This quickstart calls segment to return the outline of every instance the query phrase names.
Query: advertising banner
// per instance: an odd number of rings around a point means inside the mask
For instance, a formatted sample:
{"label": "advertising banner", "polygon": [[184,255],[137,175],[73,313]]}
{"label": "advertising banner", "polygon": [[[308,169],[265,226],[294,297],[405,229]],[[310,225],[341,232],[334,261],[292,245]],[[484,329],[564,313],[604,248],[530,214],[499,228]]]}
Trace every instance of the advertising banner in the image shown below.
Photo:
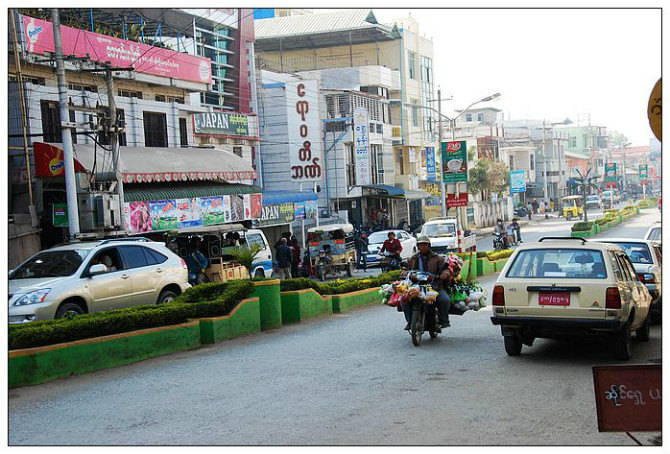
{"label": "advertising banner", "polygon": [[240,194],[228,196],[230,200],[231,210],[230,222],[239,222],[245,220],[245,210],[244,195]]}
{"label": "advertising banner", "polygon": [[368,110],[362,107],[358,107],[354,109],[353,117],[354,127],[354,139],[355,165],[356,185],[371,185],[369,150],[369,115]]}
{"label": "advertising banner", "polygon": [[306,219],[316,219],[318,215],[318,201],[314,200],[310,201],[306,201],[305,204],[305,215]]}
{"label": "advertising banner", "polygon": [[446,202],[447,208],[462,207],[467,206],[468,202],[468,193],[461,193],[457,196],[456,194],[447,194],[447,198]]}
{"label": "advertising banner", "polygon": [[262,205],[261,215],[260,219],[254,221],[253,225],[257,227],[262,227],[276,225],[280,224],[279,220],[280,208],[280,204],[272,204],[270,205]]}
{"label": "advertising banner", "polygon": [[644,181],[648,180],[648,167],[645,163],[644,165],[639,165],[639,177],[640,181]]}
{"label": "advertising banner", "polygon": [[511,170],[510,173],[510,189],[512,194],[517,193],[522,193],[526,192],[525,171],[523,170]]}
{"label": "advertising banner", "polygon": [[[148,45],[60,25],[62,40],[63,54],[67,56],[88,57],[93,61],[108,62],[115,67],[133,67],[135,72],[194,82],[212,84],[211,59],[169,49]],[[55,51],[52,22],[23,16],[24,40],[27,52],[40,55],[53,54]]]}
{"label": "advertising banner", "polygon": [[52,210],[52,219],[54,227],[68,227],[69,225],[68,217],[67,204],[65,203],[54,203]]}
{"label": "advertising banner", "polygon": [[453,141],[449,142],[444,142],[441,144],[442,150],[442,174],[444,183],[450,183],[467,182],[467,146],[466,141]]}
{"label": "advertising banner", "polygon": [[289,162],[291,173],[291,180],[300,182],[322,180],[322,163],[321,130],[318,98],[319,88],[316,80],[304,80],[295,82],[286,82],[285,87],[287,110],[287,115]]}
{"label": "advertising banner", "polygon": [[201,217],[202,212],[200,203],[197,198],[192,199],[177,199],[176,202],[177,207],[178,223],[180,228],[203,226],[202,215]]}
{"label": "advertising banner", "polygon": [[305,219],[305,202],[295,202],[294,205],[294,220],[298,220]]}
{"label": "advertising banner", "polygon": [[437,179],[436,159],[435,152],[435,147],[425,147],[426,164],[427,180],[430,181],[436,181]]}
{"label": "advertising banner", "polygon": [[605,182],[616,182],[617,178],[617,164],[615,163],[605,163]]}
{"label": "advertising banner", "polygon": [[202,224],[206,226],[221,224],[225,223],[226,221],[223,204],[223,196],[217,197],[204,197],[199,199],[202,219]]}
{"label": "advertising banner", "polygon": [[294,222],[294,213],[295,209],[294,204],[289,202],[290,203],[284,203],[280,204],[279,220],[281,224],[290,223]]}
{"label": "advertising banner", "polygon": [[230,113],[226,112],[203,112],[201,113],[193,114],[194,133],[202,135],[222,135],[249,136],[248,121],[248,116],[243,114]]}
{"label": "advertising banner", "polygon": [[149,209],[151,220],[152,230],[156,231],[159,230],[166,230],[177,229],[179,226],[179,215],[176,202],[175,200],[165,200],[161,201],[149,201]]}
{"label": "advertising banner", "polygon": [[126,221],[126,231],[133,233],[153,232],[149,202],[143,201],[136,201],[134,202],[125,203],[124,210]]}

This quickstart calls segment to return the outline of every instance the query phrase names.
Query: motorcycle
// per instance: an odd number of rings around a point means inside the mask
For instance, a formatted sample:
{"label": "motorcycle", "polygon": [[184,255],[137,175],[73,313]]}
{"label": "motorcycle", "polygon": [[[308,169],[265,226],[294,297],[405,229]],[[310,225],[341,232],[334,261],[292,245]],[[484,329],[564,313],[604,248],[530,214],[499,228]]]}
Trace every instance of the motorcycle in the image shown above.
{"label": "motorcycle", "polygon": [[528,211],[526,207],[522,206],[520,206],[514,209],[514,215],[520,218],[524,218],[528,215]]}
{"label": "motorcycle", "polygon": [[385,253],[379,255],[380,261],[380,266],[382,273],[389,272],[387,271],[397,270],[401,268],[401,263],[399,259],[388,251],[383,252]]}
{"label": "motorcycle", "polygon": [[502,230],[495,230],[493,236],[493,244],[494,250],[499,251],[505,249],[505,232],[504,234]]}
{"label": "motorcycle", "polygon": [[[412,298],[409,302],[412,309],[412,313],[409,332],[414,346],[420,346],[422,341],[422,336],[424,332],[428,331],[430,338],[436,338],[442,331],[439,321],[439,313],[437,309],[436,300],[419,296]],[[422,294],[426,294],[429,292],[435,293],[431,287],[432,282],[437,276],[427,272],[415,271],[411,271],[409,275],[414,277],[414,280],[421,289]]]}

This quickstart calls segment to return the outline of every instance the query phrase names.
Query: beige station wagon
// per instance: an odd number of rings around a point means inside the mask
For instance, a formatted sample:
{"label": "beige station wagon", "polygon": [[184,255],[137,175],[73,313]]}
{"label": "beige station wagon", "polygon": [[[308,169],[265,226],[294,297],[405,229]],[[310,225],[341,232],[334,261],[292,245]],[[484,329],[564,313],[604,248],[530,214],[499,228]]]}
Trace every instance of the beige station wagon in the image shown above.
{"label": "beige station wagon", "polygon": [[534,243],[525,244],[516,249],[503,269],[494,287],[492,299],[492,324],[501,326],[506,352],[512,356],[520,355],[523,343],[531,347],[535,338],[560,338],[597,336],[606,337],[618,358],[628,360],[631,355],[631,332],[635,331],[638,340],[645,341],[649,339],[650,327],[649,312],[651,297],[644,284],[639,281],[632,263],[624,251],[616,245],[587,241],[581,238],[559,237],[545,237]]}

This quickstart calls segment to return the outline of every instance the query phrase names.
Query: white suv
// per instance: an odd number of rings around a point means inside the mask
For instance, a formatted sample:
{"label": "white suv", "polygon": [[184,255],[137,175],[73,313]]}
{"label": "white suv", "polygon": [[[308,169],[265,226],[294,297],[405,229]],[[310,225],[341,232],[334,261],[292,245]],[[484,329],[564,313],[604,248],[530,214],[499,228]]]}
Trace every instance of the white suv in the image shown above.
{"label": "white suv", "polygon": [[163,244],[140,238],[120,239],[73,243],[41,251],[22,263],[9,273],[9,323],[23,323],[40,320],[47,320],[66,316],[147,304],[158,304],[169,302],[189,287],[186,263]]}

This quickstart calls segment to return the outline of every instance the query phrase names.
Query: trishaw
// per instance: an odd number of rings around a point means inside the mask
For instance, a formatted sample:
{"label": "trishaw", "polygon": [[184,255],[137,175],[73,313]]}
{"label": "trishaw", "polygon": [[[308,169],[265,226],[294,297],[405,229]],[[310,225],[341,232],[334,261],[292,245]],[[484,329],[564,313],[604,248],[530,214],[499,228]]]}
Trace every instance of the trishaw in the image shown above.
{"label": "trishaw", "polygon": [[309,248],[310,264],[316,275],[320,280],[324,280],[329,274],[338,274],[345,271],[348,277],[352,277],[356,261],[355,246],[355,242],[353,234],[353,226],[350,224],[331,224],[308,229],[307,236]]}
{"label": "trishaw", "polygon": [[575,195],[562,198],[563,216],[566,220],[570,220],[575,217],[583,218],[584,212],[583,201],[581,195]]}

